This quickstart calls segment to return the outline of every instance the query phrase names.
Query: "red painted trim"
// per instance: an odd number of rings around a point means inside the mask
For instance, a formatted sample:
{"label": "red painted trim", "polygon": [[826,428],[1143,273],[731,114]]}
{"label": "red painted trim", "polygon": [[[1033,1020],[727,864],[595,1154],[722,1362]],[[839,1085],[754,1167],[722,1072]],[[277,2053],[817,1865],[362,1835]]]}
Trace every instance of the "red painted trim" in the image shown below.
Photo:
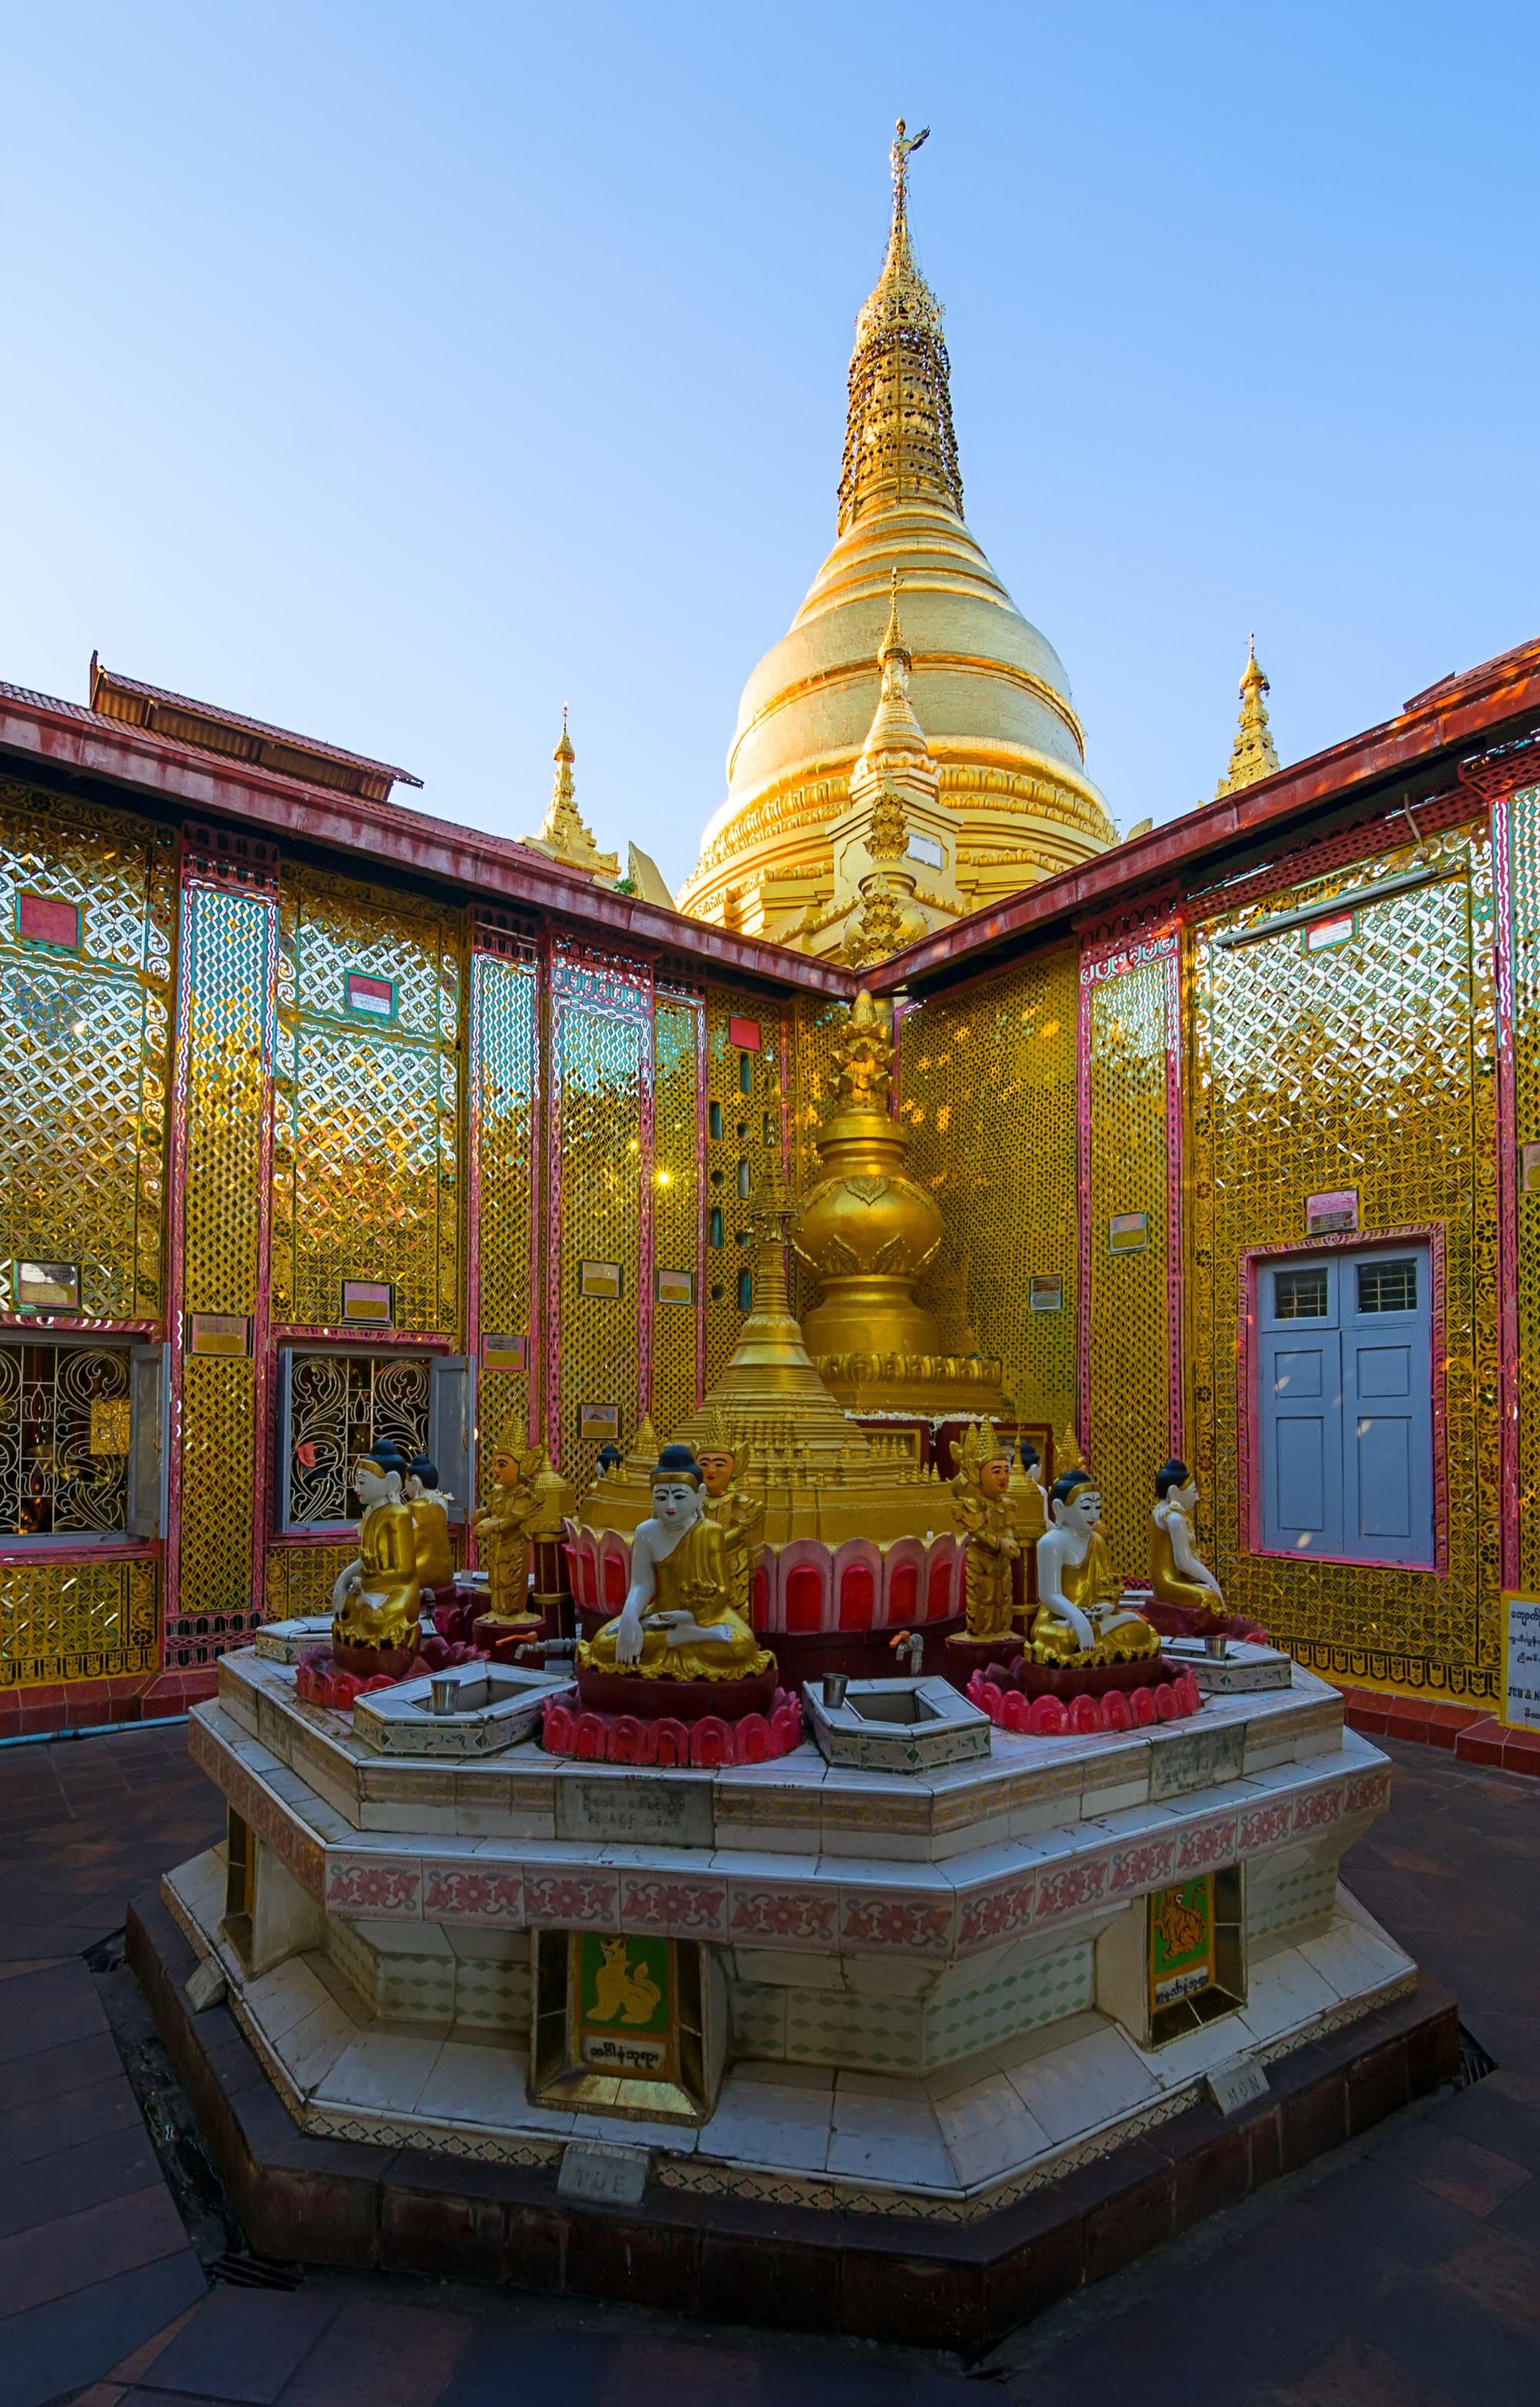
{"label": "red painted trim", "polygon": [[453,1354],[456,1344],[455,1337],[439,1332],[410,1332],[382,1323],[368,1328],[350,1323],[343,1327],[276,1323],[268,1332],[272,1345],[290,1344],[305,1346],[356,1346],[364,1350],[380,1352],[412,1348]]}
{"label": "red painted trim", "polygon": [[0,1332],[34,1334],[42,1338],[74,1334],[157,1338],[161,1324],[151,1319],[110,1320],[52,1315],[0,1313]]}
{"label": "red painted trim", "polygon": [[650,1413],[654,1335],[655,1206],[654,1177],[656,1143],[655,1065],[654,1061],[656,993],[649,980],[647,1013],[638,1047],[638,1159],[637,1311],[638,1350],[636,1397],[637,1418]]}
{"label": "red painted trim", "polygon": [[0,1566],[8,1567],[44,1563],[60,1564],[152,1560],[161,1553],[161,1541],[107,1537],[93,1543],[82,1533],[71,1532],[53,1538],[37,1539],[31,1545],[16,1545],[0,1547]]}
{"label": "red painted trim", "polygon": [[188,1038],[192,982],[191,901],[192,887],[185,846],[178,835],[177,868],[178,894],[176,1011],[171,1035],[170,1115],[167,1151],[166,1337],[168,1349],[169,1403],[167,1414],[167,1516],[162,1579],[162,1659],[164,1665],[167,1627],[178,1612],[181,1522],[182,1380],[185,1338],[184,1290],[185,1194],[188,1108]]}
{"label": "red painted trim", "polygon": [[277,1517],[272,1478],[274,1432],[269,1423],[274,1350],[271,1341],[262,1343],[257,1333],[268,1330],[272,1290],[273,1167],[275,1138],[278,954],[279,936],[277,890],[268,897],[263,1017],[261,1132],[258,1200],[258,1259],[252,1326],[253,1396],[255,1455],[252,1508],[252,1563],[251,1594],[253,1602],[265,1596],[264,1557]]}
{"label": "red painted trim", "polygon": [[[463,1118],[466,1165],[464,1242],[465,1283],[464,1324],[465,1350],[473,1401],[473,1432],[478,1431],[481,1365],[480,1275],[480,1170],[482,1043],[482,984],[484,961],[501,955],[471,949],[464,1004],[467,1015],[465,1067],[466,1090]],[[465,1500],[466,1569],[478,1567],[473,1532],[477,1509],[475,1446],[473,1438],[472,1495]]]}
{"label": "red painted trim", "polygon": [[216,814],[258,829],[363,856],[362,869],[382,864],[463,889],[464,900],[520,904],[572,919],[589,938],[686,955],[728,980],[738,975],[785,987],[853,998],[858,983],[848,972],[778,945],[736,934],[625,896],[563,869],[520,844],[446,821],[401,805],[340,794],[244,763],[239,768],[165,738],[43,697],[29,698],[0,691],[0,750],[117,783],[202,814]]}
{"label": "red painted trim", "polygon": [[1497,729],[1523,716],[1540,717],[1540,643],[1447,684],[1397,717],[1220,802],[1207,805],[1015,896],[991,911],[974,915],[898,952],[865,978],[875,992],[890,993],[916,979],[936,980],[975,957],[1047,933],[1054,921],[1101,912],[1173,872],[1191,879],[1202,864],[1261,837],[1286,841],[1290,822],[1361,794],[1368,804],[1376,788],[1425,770],[1442,754],[1482,744]]}
{"label": "red painted trim", "polygon": [[[1241,1542],[1246,1554],[1293,1562],[1332,1562],[1352,1568],[1429,1573],[1446,1578],[1448,1568],[1446,1365],[1446,1225],[1435,1222],[1328,1234],[1291,1243],[1283,1241],[1244,1249],[1237,1256],[1238,1313],[1237,1351],[1237,1488],[1243,1517]],[[1408,1242],[1428,1243],[1431,1271],[1430,1352],[1434,1557],[1433,1563],[1383,1562],[1374,1559],[1309,1554],[1264,1546],[1261,1542],[1260,1448],[1255,1436],[1260,1426],[1259,1360],[1256,1294],[1256,1266],[1264,1260],[1323,1251],[1361,1250]]]}
{"label": "red painted trim", "polygon": [[1498,1240],[1497,1293],[1500,1457],[1500,1577],[1505,1589],[1519,1585],[1521,1491],[1517,1126],[1518,1122],[1511,861],[1511,795],[1495,801],[1491,810],[1495,934],[1496,1157]]}
{"label": "red painted trim", "polygon": [[696,1033],[696,1151],[697,1193],[696,1228],[696,1333],[695,1400],[697,1408],[703,1403],[706,1387],[706,1239],[708,1203],[708,1059],[706,1002],[703,994],[694,1003]]}

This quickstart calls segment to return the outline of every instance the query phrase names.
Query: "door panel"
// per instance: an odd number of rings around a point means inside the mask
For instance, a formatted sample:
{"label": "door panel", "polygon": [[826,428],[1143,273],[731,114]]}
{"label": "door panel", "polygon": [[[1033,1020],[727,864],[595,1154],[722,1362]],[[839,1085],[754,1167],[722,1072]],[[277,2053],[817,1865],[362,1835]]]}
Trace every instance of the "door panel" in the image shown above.
{"label": "door panel", "polygon": [[1410,1416],[1361,1416],[1356,1423],[1358,1534],[1364,1539],[1397,1540],[1409,1543],[1412,1538],[1412,1474],[1413,1428]]}
{"label": "door panel", "polygon": [[1261,1370],[1262,1436],[1262,1489],[1263,1545],[1300,1553],[1339,1551],[1342,1538],[1342,1411],[1340,1335],[1330,1328],[1313,1332],[1307,1342],[1297,1327],[1285,1335],[1268,1336],[1262,1340]]}

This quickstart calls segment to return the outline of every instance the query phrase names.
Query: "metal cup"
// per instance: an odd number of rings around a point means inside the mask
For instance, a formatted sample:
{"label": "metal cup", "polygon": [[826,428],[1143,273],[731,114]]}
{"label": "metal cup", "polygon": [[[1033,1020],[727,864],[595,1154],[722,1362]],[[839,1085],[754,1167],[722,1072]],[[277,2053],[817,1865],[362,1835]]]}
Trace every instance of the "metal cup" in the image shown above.
{"label": "metal cup", "polygon": [[841,1707],[845,1702],[848,1674],[825,1674],[822,1683],[822,1700],[825,1707],[832,1710]]}
{"label": "metal cup", "polygon": [[1228,1633],[1221,1631],[1218,1633],[1205,1636],[1205,1645],[1207,1655],[1214,1659],[1221,1660],[1226,1658],[1228,1650]]}
{"label": "metal cup", "polygon": [[449,1715],[455,1711],[459,1683],[452,1673],[434,1674],[431,1679],[431,1709],[435,1716]]}

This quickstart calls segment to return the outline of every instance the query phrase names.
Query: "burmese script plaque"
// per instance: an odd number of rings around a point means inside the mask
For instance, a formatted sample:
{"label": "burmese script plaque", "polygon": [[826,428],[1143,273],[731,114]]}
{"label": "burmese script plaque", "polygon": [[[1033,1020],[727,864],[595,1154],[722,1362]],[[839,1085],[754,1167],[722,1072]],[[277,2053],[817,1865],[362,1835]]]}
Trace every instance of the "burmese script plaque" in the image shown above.
{"label": "burmese script plaque", "polygon": [[616,1842],[710,1847],[715,1844],[712,1787],[709,1780],[670,1779],[650,1772],[637,1775],[561,1777],[556,1787],[556,1833],[559,1839],[604,1844]]}

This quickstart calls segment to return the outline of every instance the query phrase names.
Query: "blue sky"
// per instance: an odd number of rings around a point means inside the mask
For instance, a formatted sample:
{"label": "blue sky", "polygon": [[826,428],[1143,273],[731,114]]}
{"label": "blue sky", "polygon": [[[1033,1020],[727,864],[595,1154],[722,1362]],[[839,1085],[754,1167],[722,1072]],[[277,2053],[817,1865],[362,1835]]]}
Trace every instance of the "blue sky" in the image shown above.
{"label": "blue sky", "polygon": [[635,837],[677,883],[715,807],[742,682],[789,622],[832,539],[851,324],[881,261],[892,119],[934,129],[914,169],[912,220],[920,262],[945,305],[968,519],[1021,608],[1060,649],[1088,733],[1088,763],[1120,824],[1175,816],[1210,790],[1228,756],[1248,630],[1255,625],[1282,758],[1299,759],[1392,713],[1420,687],[1540,632],[1533,146],[1540,12],[1514,6],[1204,5],[1199,1],[935,6],[434,6],[0,3],[6,133],[0,147],[0,250],[7,332],[0,392],[0,677],[83,701],[91,648],[121,670],[403,763],[426,778],[428,809],[514,835],[538,825],[563,700],[571,702],[580,803],[605,845]]}

